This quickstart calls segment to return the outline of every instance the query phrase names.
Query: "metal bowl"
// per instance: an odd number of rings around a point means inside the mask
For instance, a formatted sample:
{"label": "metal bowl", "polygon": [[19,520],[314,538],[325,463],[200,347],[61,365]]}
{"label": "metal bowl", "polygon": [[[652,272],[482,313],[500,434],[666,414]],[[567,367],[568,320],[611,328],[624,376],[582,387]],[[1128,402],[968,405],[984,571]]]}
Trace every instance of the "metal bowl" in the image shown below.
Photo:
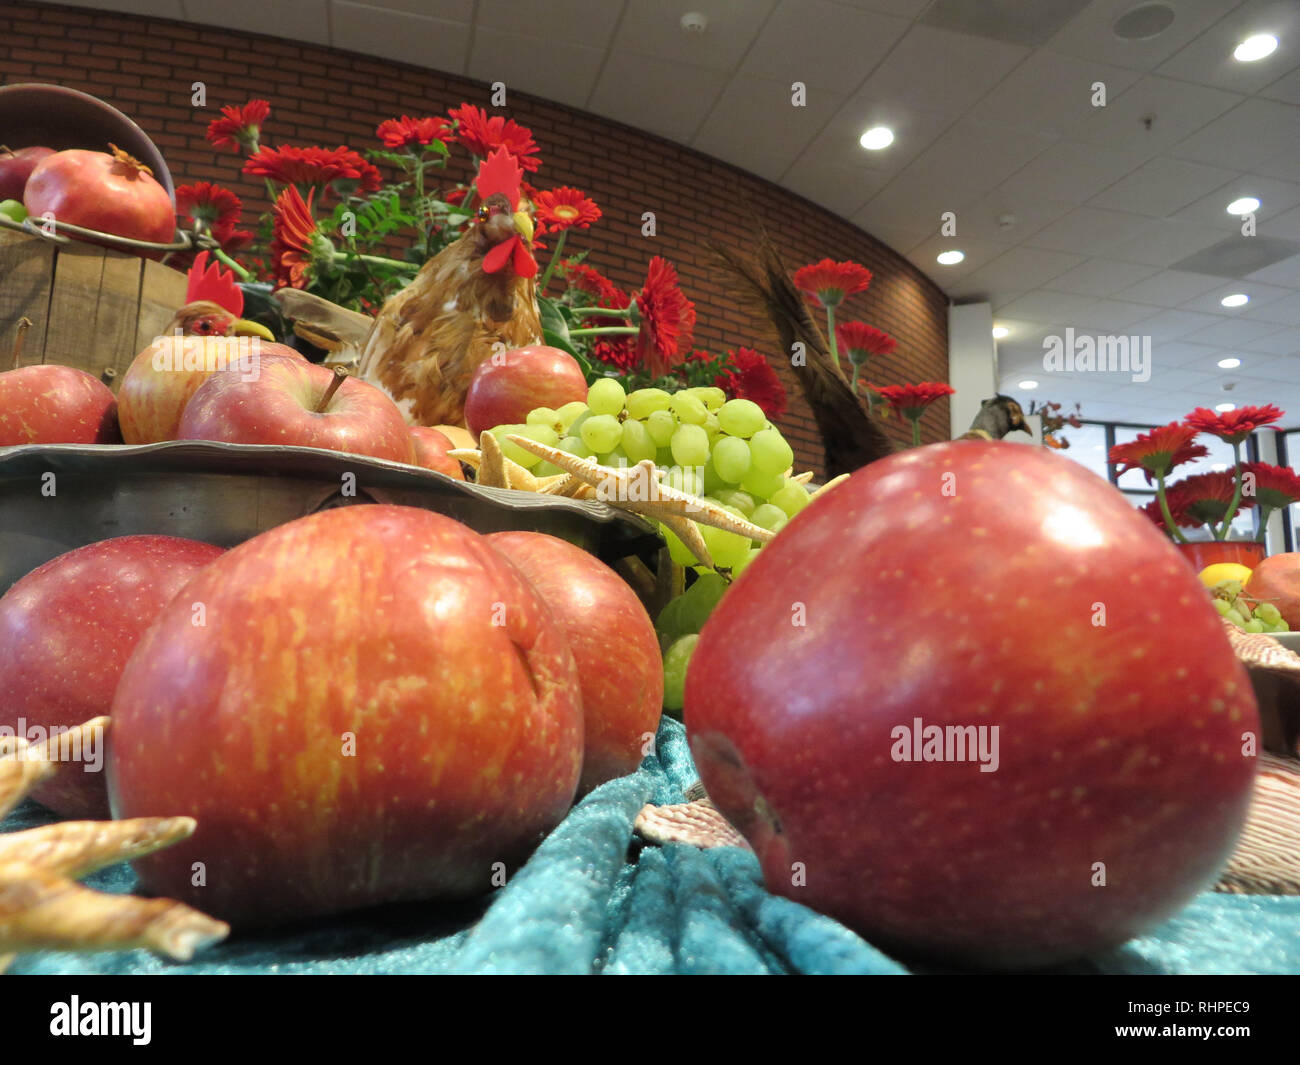
{"label": "metal bowl", "polygon": [[660,542],[648,523],[606,504],[475,485],[405,464],[312,448],[197,442],[167,442],[147,445],[40,445],[0,448],[0,595],[30,570],[71,549],[111,537],[135,534],[166,534],[230,547],[285,522],[332,507],[371,503],[388,503],[425,508],[451,517],[482,533],[510,530],[540,531],[571,541],[607,561],[660,548]]}

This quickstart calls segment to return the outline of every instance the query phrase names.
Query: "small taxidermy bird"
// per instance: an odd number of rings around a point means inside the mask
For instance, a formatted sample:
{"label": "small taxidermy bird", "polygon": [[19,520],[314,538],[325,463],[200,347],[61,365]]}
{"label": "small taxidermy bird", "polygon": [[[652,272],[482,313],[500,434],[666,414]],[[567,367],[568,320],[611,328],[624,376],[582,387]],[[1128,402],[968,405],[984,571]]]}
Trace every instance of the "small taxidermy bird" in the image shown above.
{"label": "small taxidermy bird", "polygon": [[258,323],[243,319],[244,297],[232,274],[223,270],[216,261],[209,262],[209,253],[205,250],[197,255],[187,274],[186,303],[175,314],[161,335],[210,336],[226,337],[241,336],[257,337],[272,343],[276,338],[268,329]]}
{"label": "small taxidermy bird", "polygon": [[422,425],[455,424],[463,422],[463,405],[472,374],[495,351],[542,343],[542,331],[534,281],[538,268],[530,250],[534,229],[528,213],[518,210],[523,172],[508,152],[500,148],[481,164],[475,183],[479,204],[475,220],[461,237],[426,263],[407,287],[387,300],[377,316],[363,346],[357,375],[389,394],[410,423]]}
{"label": "small taxidermy bird", "polygon": [[1008,396],[999,394],[982,401],[980,411],[972,422],[970,429],[959,439],[973,439],[1000,440],[1012,431],[1022,431],[1032,436],[1032,430],[1025,420],[1023,412],[1018,402]]}

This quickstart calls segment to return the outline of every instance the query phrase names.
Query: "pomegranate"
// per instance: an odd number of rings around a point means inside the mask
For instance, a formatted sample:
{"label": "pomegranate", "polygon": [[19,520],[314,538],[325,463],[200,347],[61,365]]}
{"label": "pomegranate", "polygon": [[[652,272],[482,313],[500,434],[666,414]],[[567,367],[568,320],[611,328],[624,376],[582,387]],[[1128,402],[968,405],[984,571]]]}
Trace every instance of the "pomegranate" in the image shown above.
{"label": "pomegranate", "polygon": [[42,160],[31,173],[24,192],[24,204],[31,216],[39,217],[49,212],[58,221],[118,236],[157,243],[169,243],[174,235],[174,207],[165,189],[153,177],[150,168],[110,143],[111,154],[77,149],[58,152]]}

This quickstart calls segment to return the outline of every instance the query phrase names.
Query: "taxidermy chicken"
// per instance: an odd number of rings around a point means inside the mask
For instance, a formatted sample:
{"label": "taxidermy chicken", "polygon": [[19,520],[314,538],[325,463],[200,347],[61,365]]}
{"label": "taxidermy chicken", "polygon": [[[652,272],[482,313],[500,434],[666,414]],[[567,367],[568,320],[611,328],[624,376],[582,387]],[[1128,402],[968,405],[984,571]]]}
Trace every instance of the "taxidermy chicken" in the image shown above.
{"label": "taxidermy chicken", "polygon": [[522,171],[504,148],[482,162],[475,184],[479,204],[475,220],[462,236],[425,264],[407,287],[389,299],[378,314],[363,347],[357,374],[390,395],[410,423],[429,426],[462,423],[464,401],[473,371],[495,352],[541,343],[542,331],[535,289],[536,263],[530,251],[533,229],[530,217],[518,209]]}
{"label": "taxidermy chicken", "polygon": [[186,303],[175,314],[160,335],[211,336],[228,337],[241,336],[258,337],[267,341],[275,341],[274,335],[261,324],[243,319],[244,297],[232,274],[223,270],[216,261],[209,262],[209,254],[206,250],[199,253],[187,274]]}

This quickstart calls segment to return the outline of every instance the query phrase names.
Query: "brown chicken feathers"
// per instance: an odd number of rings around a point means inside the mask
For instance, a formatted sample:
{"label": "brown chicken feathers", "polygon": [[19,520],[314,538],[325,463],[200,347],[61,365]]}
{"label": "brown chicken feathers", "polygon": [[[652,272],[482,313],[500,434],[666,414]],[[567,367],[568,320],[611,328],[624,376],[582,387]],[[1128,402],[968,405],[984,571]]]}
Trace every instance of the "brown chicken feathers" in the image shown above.
{"label": "brown chicken feathers", "polygon": [[535,287],[536,264],[529,249],[532,233],[527,216],[517,213],[522,172],[509,154],[500,149],[481,165],[475,186],[480,201],[477,216],[465,234],[424,265],[410,285],[389,299],[378,314],[364,345],[357,374],[387,393],[397,404],[409,423],[423,425],[463,423],[465,398],[474,370],[494,353],[542,342],[542,332]]}

